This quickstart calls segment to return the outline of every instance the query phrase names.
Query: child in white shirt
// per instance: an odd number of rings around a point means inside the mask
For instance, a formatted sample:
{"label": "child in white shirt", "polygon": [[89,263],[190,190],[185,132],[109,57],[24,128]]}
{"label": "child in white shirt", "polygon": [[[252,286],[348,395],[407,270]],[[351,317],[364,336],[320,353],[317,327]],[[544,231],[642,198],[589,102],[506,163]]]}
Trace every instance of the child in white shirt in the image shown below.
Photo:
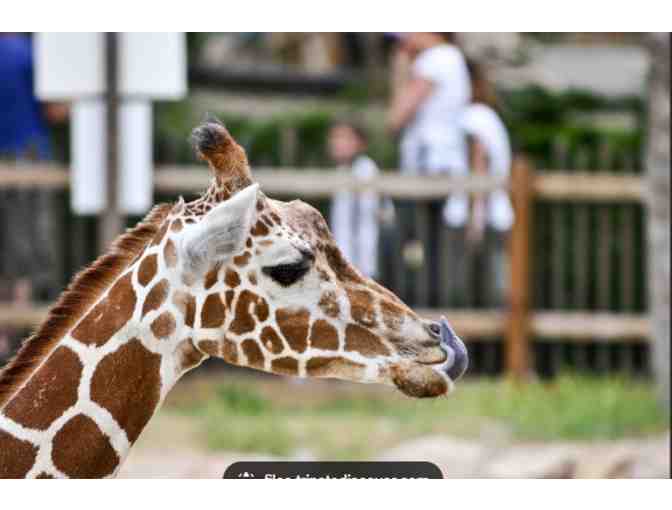
{"label": "child in white shirt", "polygon": [[[378,272],[379,198],[375,192],[354,192],[347,190],[337,191],[332,199],[330,219],[331,227],[334,238],[345,257],[365,275],[371,277],[376,277]],[[377,166],[365,153],[367,146],[367,138],[364,130],[355,124],[347,121],[339,121],[330,128],[328,136],[328,145],[329,155],[342,171],[350,172],[353,177],[362,180],[374,179],[379,173]]]}
{"label": "child in white shirt", "polygon": [[[506,253],[506,241],[514,220],[514,213],[507,189],[498,189],[487,194],[476,194],[472,196],[470,216],[467,224],[466,239],[471,246],[482,246],[477,255],[484,259],[481,264],[483,278],[480,285],[482,294],[488,298],[489,306],[500,306],[505,304],[508,285],[508,267]],[[474,102],[466,108],[460,118],[459,123],[468,140],[470,151],[470,167],[475,174],[488,174],[505,180],[509,178],[512,159],[512,151],[509,137],[506,127],[495,109],[496,101],[494,90],[477,65],[469,61],[469,67],[472,83]]]}

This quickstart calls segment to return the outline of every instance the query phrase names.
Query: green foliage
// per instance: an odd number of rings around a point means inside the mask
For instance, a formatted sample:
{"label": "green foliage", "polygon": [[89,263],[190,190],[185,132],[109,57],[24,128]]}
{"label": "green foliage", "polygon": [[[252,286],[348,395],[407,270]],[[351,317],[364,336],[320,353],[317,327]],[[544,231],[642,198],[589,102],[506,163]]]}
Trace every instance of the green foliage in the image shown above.
{"label": "green foliage", "polygon": [[556,438],[579,439],[613,439],[630,435],[641,435],[652,431],[664,423],[664,416],[649,385],[618,377],[603,379],[593,377],[564,375],[547,384],[538,383],[522,386],[504,382],[491,389],[488,396],[481,401],[483,413],[487,416],[510,423],[517,436],[534,439],[551,439]]}
{"label": "green foliage", "polygon": [[597,126],[573,119],[577,113],[620,112],[630,113],[641,120],[643,105],[639,98],[629,97],[614,99],[605,98],[582,90],[572,90],[562,93],[552,93],[536,85],[503,93],[503,117],[510,131],[515,148],[529,155],[541,166],[547,167],[553,163],[550,159],[553,152],[553,143],[563,142],[571,153],[579,148],[588,152],[592,159],[590,168],[596,168],[596,154],[600,144],[606,144],[616,150],[619,154],[639,154],[642,144],[642,128],[628,129]]}
{"label": "green foliage", "polygon": [[210,395],[189,403],[173,404],[172,409],[190,414],[202,424],[208,447],[214,449],[263,452],[278,455],[287,455],[299,448],[307,448],[326,459],[347,459],[366,458],[401,441],[428,434],[445,434],[461,437],[481,438],[493,427],[505,430],[512,440],[579,440],[612,439],[656,433],[665,430],[667,422],[657,403],[652,386],[648,383],[620,377],[600,378],[565,374],[548,383],[539,381],[521,385],[503,380],[480,379],[463,382],[449,398],[433,400],[415,400],[406,398],[391,389],[350,385],[347,392],[330,390],[324,385],[314,391],[306,385],[297,386],[285,380],[274,380],[265,385],[252,380],[242,383],[221,385]]}
{"label": "green foliage", "polygon": [[[615,112],[629,112],[641,121],[643,107],[640,98],[630,97],[615,99],[606,98],[581,90],[572,90],[562,93],[553,93],[537,86],[502,92],[502,114],[511,134],[515,149],[527,153],[542,167],[552,166],[553,143],[564,142],[570,152],[579,147],[590,154],[592,168],[597,167],[596,156],[598,147],[606,143],[619,154],[639,155],[642,144],[642,133],[640,127],[633,129],[596,126],[583,120],[574,119],[577,113]],[[282,129],[289,127],[295,129],[298,145],[293,165],[300,167],[329,165],[326,150],[326,134],[335,114],[326,108],[309,112],[280,115],[260,120],[237,115],[227,115],[221,112],[212,112],[225,123],[232,133],[247,150],[251,163],[256,166],[281,165]],[[192,163],[193,159],[190,149],[184,142],[193,125],[201,119],[195,118],[192,105],[188,100],[176,103],[161,103],[156,106],[155,124],[156,140],[156,161],[163,163]],[[368,153],[384,168],[395,168],[398,164],[396,143],[384,131],[381,125],[369,126],[371,142]],[[365,91],[357,89],[357,94],[348,89],[341,94],[341,99],[351,103],[353,109],[366,108]]]}

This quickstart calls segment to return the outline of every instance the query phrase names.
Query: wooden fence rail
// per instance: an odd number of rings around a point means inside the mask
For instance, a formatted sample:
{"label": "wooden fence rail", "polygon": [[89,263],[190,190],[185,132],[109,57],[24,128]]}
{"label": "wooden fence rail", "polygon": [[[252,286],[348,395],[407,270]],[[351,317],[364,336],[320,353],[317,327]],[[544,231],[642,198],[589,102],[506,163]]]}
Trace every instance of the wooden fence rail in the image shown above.
{"label": "wooden fence rail", "polygon": [[[589,341],[643,343],[647,342],[650,332],[649,320],[641,315],[612,313],[560,312],[531,312],[529,318],[529,334],[534,337],[544,338],[551,341],[559,337],[578,343]],[[507,311],[482,309],[469,310],[461,309],[417,309],[418,315],[431,319],[438,319],[442,316],[447,317],[460,335],[472,342],[482,341],[498,337],[506,332],[508,317]],[[45,318],[48,310],[47,306],[18,307],[0,303],[0,325],[21,329],[32,329],[39,325]]]}
{"label": "wooden fence rail", "polygon": [[[472,193],[504,188],[510,189],[517,217],[509,242],[511,266],[509,306],[506,310],[478,309],[426,309],[419,312],[430,317],[446,315],[463,336],[474,341],[504,336],[504,362],[508,373],[522,379],[531,369],[532,338],[547,342],[584,342],[638,344],[648,342],[650,331],[649,318],[644,314],[552,309],[548,310],[533,310],[531,305],[533,244],[531,238],[534,203],[538,201],[608,204],[615,203],[637,204],[643,202],[644,190],[643,179],[636,175],[603,171],[590,173],[578,170],[565,172],[533,171],[524,159],[518,157],[513,166],[511,180],[503,180],[486,176],[452,177],[413,177],[387,171],[377,179],[363,183],[339,172],[317,169],[255,168],[255,177],[268,195],[322,199],[330,198],[336,190],[374,190],[383,195],[400,199],[427,200],[440,198],[457,191]],[[0,164],[0,191],[4,188],[65,190],[69,185],[68,170],[50,165],[21,167]],[[155,191],[163,195],[194,194],[201,192],[210,182],[210,172],[202,167],[180,167],[169,166],[157,168],[154,179]],[[46,308],[15,308],[0,305],[0,325],[31,329],[43,319]]]}
{"label": "wooden fence rail", "polygon": [[[255,178],[267,194],[294,195],[310,198],[330,198],[336,190],[350,189],[355,191],[372,190],[393,198],[422,199],[442,198],[448,193],[464,191],[474,193],[509,187],[509,181],[487,176],[452,177],[434,176],[406,176],[391,172],[384,172],[379,178],[365,182],[354,179],[338,171],[314,169],[260,168],[254,171]],[[538,172],[530,177],[532,181],[530,185],[536,199],[554,201],[629,202],[640,202],[644,192],[643,180],[638,176],[604,172],[598,174],[583,172],[553,172]],[[0,188],[23,188],[66,189],[69,185],[68,170],[50,165],[19,167],[0,163]],[[180,166],[157,167],[154,179],[154,187],[157,192],[169,194],[176,193],[199,193],[209,184],[211,176],[209,171],[200,167]]]}

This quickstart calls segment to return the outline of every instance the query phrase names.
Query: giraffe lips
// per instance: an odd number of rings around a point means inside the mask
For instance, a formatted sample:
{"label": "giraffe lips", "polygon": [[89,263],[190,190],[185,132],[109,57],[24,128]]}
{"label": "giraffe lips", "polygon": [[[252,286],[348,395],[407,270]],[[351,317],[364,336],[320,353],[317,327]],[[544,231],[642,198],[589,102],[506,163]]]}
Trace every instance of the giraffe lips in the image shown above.
{"label": "giraffe lips", "polygon": [[441,365],[441,369],[452,381],[456,381],[464,374],[468,367],[469,362],[467,349],[462,340],[458,337],[450,326],[445,317],[442,317],[440,322],[441,336],[441,345],[447,355],[446,361]]}
{"label": "giraffe lips", "polygon": [[426,363],[408,360],[390,366],[391,381],[400,391],[410,397],[417,398],[432,398],[450,393],[454,387],[454,382],[462,376],[468,367],[468,354],[465,345],[452,329],[444,317],[440,322],[440,346],[445,354],[444,360],[438,363]]}

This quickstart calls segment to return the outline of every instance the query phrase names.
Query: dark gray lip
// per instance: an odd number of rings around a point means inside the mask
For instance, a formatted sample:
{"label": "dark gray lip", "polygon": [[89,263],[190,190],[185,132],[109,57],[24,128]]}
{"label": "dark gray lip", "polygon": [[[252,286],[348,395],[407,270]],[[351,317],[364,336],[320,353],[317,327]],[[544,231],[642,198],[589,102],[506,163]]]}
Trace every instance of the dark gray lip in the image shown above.
{"label": "dark gray lip", "polygon": [[453,360],[446,370],[447,375],[454,381],[458,380],[467,370],[469,362],[467,349],[463,342],[455,333],[449,324],[445,317],[441,317],[440,323],[441,329],[441,342],[444,347],[451,350],[453,354]]}

